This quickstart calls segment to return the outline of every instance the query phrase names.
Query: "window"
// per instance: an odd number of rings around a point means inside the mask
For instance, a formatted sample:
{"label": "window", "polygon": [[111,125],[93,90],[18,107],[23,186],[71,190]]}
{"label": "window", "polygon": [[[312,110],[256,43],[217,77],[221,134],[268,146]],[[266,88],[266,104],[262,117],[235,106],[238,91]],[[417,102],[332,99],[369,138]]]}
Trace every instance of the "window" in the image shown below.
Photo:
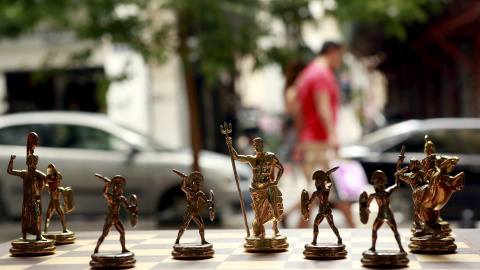
{"label": "window", "polygon": [[99,150],[122,151],[130,149],[128,144],[119,138],[109,133],[99,129],[83,126],[61,124],[57,125],[50,125],[48,128],[52,138],[52,147],[84,149]]}
{"label": "window", "polygon": [[0,129],[0,145],[19,145],[26,146],[27,140],[29,133],[34,132],[39,136],[39,142],[40,146],[49,146],[48,139],[43,134],[43,129],[42,125],[36,124],[31,124],[27,125],[19,125],[7,127]]}

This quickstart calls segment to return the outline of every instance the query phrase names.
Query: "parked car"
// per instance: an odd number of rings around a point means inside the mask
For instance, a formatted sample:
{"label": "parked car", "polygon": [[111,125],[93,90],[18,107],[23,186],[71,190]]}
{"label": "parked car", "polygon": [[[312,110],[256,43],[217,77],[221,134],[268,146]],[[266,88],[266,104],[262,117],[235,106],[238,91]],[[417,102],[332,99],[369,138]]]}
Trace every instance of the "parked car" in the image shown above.
{"label": "parked car", "polygon": [[[341,148],[339,154],[343,157],[360,161],[369,177],[376,170],[382,170],[388,175],[390,184],[394,183],[394,175],[399,154],[402,146],[406,147],[404,167],[408,165],[409,160],[414,157],[420,160],[427,156],[424,152],[425,134],[434,142],[437,155],[458,156],[459,161],[451,175],[455,175],[459,172],[466,172],[466,185],[463,190],[455,192],[448,203],[440,212],[442,217],[448,219],[460,219],[463,209],[470,209],[474,211],[476,218],[480,217],[480,160],[480,119],[472,118],[438,118],[440,119],[416,120],[411,120],[392,125],[372,133],[364,137],[356,144]],[[401,202],[398,206],[413,214],[412,191],[408,184],[402,182],[400,194]]]}
{"label": "parked car", "polygon": [[[48,164],[53,163],[63,176],[62,186],[72,186],[75,194],[75,209],[73,214],[106,214],[108,208],[106,201],[102,194],[104,183],[95,177],[94,172],[110,178],[116,175],[123,175],[127,181],[124,194],[137,194],[140,214],[158,214],[160,220],[180,221],[187,204],[185,195],[180,188],[182,180],[172,172],[172,168],[188,174],[191,173],[192,157],[188,149],[172,150],[145,136],[116,124],[102,114],[69,112],[37,112],[35,113],[17,113],[0,117],[0,169],[5,170],[0,175],[0,211],[0,216],[20,217],[23,194],[23,184],[21,179],[7,174],[6,170],[11,154],[17,155],[13,169],[20,170],[26,169],[25,161],[27,136],[31,132],[36,132],[39,137],[39,147],[34,150],[39,157],[38,169],[45,172]],[[223,211],[231,211],[239,201],[229,156],[208,151],[201,151],[199,162],[205,181],[203,187],[204,191],[214,190],[216,211],[220,216]],[[244,164],[237,164],[238,176],[246,191],[252,171]],[[43,197],[44,208],[48,203],[48,197]]]}

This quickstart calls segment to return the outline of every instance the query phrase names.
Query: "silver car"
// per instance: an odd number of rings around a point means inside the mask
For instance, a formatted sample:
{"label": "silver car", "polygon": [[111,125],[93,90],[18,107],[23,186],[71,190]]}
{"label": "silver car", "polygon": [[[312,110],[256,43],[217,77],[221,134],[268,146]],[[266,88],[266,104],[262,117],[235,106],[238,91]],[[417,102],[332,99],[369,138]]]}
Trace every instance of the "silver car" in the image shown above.
{"label": "silver car", "polygon": [[[93,176],[95,172],[110,178],[118,174],[124,176],[127,181],[124,193],[138,195],[139,214],[159,214],[160,220],[174,220],[181,218],[187,204],[185,197],[180,188],[181,179],[171,171],[176,169],[190,175],[192,166],[192,156],[188,150],[171,150],[140,134],[120,126],[101,114],[69,112],[36,112],[11,114],[0,117],[0,169],[5,170],[0,175],[0,216],[20,217],[23,193],[23,184],[21,179],[7,174],[6,170],[11,154],[17,155],[13,169],[20,170],[26,169],[25,161],[27,136],[31,132],[37,132],[41,144],[34,151],[39,157],[38,169],[45,172],[48,164],[53,163],[63,176],[62,186],[72,186],[75,194],[75,209],[73,214],[106,214],[107,204],[102,194],[104,183]],[[230,157],[225,155],[202,150],[199,162],[205,181],[203,188],[205,192],[211,189],[215,192],[215,202],[217,214],[232,210],[239,202],[236,186],[234,180]],[[241,184],[245,190],[249,182],[251,171],[245,164],[236,164]],[[45,208],[48,203],[44,195],[43,203]]]}

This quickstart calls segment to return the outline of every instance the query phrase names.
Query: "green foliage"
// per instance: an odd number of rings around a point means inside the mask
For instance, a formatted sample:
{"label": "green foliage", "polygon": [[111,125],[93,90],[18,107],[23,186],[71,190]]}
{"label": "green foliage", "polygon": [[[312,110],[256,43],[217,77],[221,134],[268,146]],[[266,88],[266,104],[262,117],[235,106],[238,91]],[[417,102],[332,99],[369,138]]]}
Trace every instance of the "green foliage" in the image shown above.
{"label": "green foliage", "polygon": [[387,37],[394,37],[401,41],[407,40],[407,27],[416,24],[422,24],[427,23],[431,16],[437,15],[442,12],[444,7],[448,0],[336,0],[336,8],[328,11],[342,22],[354,23],[359,26],[378,25],[383,26],[384,32]]}

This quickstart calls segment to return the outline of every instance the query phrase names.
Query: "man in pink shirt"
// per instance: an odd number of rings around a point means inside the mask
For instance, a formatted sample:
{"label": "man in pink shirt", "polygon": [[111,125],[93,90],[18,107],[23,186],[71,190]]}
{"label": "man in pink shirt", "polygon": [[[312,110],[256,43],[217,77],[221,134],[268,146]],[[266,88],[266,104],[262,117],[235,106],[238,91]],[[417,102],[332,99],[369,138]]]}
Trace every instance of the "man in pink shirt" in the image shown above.
{"label": "man in pink shirt", "polygon": [[[299,137],[299,147],[303,154],[303,168],[306,179],[310,179],[310,175],[317,169],[327,170],[329,167],[327,154],[330,150],[337,151],[339,145],[335,129],[340,101],[340,89],[334,73],[334,71],[340,68],[342,57],[342,47],[337,43],[330,41],[324,43],[318,55],[307,66],[300,74],[296,83],[298,87],[297,99],[300,105],[300,113],[302,120]],[[354,226],[349,207],[351,203],[343,202],[337,202],[333,205],[343,212],[347,218],[347,222],[350,227]]]}

